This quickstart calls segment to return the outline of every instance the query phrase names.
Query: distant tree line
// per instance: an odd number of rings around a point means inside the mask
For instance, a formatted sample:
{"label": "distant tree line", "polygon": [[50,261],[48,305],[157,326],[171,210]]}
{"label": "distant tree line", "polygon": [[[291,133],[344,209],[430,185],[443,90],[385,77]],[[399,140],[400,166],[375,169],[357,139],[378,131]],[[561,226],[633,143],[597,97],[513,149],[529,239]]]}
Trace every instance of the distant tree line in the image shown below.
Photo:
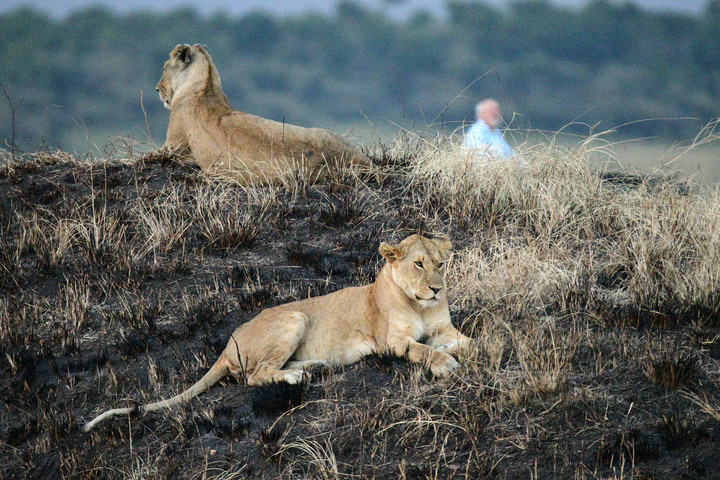
{"label": "distant tree line", "polygon": [[16,108],[14,130],[20,148],[35,148],[43,144],[81,150],[125,134],[144,139],[149,133],[156,143],[162,143],[167,115],[153,90],[169,52],[178,43],[206,43],[219,69],[225,90],[234,108],[291,123],[340,129],[353,123],[398,124],[420,129],[432,124],[450,130],[471,119],[474,102],[489,95],[500,100],[513,127],[555,130],[597,124],[603,130],[621,125],[624,135],[687,138],[720,111],[720,0],[711,1],[702,17],[676,13],[649,13],[632,4],[595,0],[580,10],[563,9],[541,0],[515,3],[501,10],[477,2],[449,1],[449,17],[440,19],[421,12],[400,23],[349,2],[340,4],[332,16],[309,14],[279,19],[257,12],[239,18],[220,15],[204,17],[187,8],[164,14],[145,12],[120,15],[98,8],[86,9],[60,21],[24,8],[0,16],[0,81],[9,99],[0,99],[0,140],[13,138],[12,104]]}

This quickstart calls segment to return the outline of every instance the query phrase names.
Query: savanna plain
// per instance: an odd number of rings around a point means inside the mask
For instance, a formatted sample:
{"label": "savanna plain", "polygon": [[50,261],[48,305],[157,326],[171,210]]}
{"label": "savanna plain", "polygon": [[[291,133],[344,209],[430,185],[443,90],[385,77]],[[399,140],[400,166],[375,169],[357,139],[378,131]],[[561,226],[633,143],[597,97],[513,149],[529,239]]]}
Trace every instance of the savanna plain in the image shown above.
{"label": "savanna plain", "polygon": [[[457,138],[399,133],[391,141],[366,148],[378,171],[370,179],[339,171],[312,185],[303,171],[292,172],[276,186],[247,187],[207,175],[160,149],[139,154],[118,144],[105,159],[53,151],[7,155],[0,172],[0,478],[235,479],[361,478],[436,479],[519,478],[604,479],[719,478],[720,469],[720,192],[707,184],[692,187],[677,178],[605,171],[592,159],[608,145],[596,137],[571,143],[539,142],[518,148],[529,165],[524,169],[503,163],[480,165],[457,148]],[[182,391],[202,376],[223,349],[231,332],[266,307],[371,282],[382,263],[377,249],[381,241],[397,242],[411,233],[448,233],[455,250],[445,270],[454,325],[477,341],[477,348],[460,358],[460,369],[442,380],[400,358],[373,356],[347,367],[316,368],[303,384],[251,387],[230,377],[177,409],[108,420],[86,434],[80,426],[105,409],[155,401]],[[697,138],[696,147],[717,139],[712,124]]]}

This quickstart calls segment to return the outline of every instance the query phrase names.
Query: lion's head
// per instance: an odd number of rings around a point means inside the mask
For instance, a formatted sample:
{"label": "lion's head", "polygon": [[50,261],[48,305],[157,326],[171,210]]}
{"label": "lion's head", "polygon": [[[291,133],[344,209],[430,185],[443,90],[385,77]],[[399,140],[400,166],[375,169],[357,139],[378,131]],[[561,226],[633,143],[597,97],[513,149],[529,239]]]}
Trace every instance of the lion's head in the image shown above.
{"label": "lion's head", "polygon": [[423,307],[431,307],[437,305],[446,295],[445,282],[443,272],[444,261],[450,256],[451,244],[449,238],[445,235],[429,238],[418,235],[412,235],[396,245],[389,244],[384,242],[379,246],[379,252],[391,266],[393,280],[405,293],[409,298],[415,300]]}
{"label": "lion's head", "polygon": [[181,96],[186,90],[190,89],[195,94],[201,91],[211,88],[220,90],[220,79],[211,57],[205,45],[197,44],[191,46],[187,44],[179,44],[172,51],[169,59],[164,64],[162,76],[156,87],[161,100],[166,107],[171,110],[173,99]]}

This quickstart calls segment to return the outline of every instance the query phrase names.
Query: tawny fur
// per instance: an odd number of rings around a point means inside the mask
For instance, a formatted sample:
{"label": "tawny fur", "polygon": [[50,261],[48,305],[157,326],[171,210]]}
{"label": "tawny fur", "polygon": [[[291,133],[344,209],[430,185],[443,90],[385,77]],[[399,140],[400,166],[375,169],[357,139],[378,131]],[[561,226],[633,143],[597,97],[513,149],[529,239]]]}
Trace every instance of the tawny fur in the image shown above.
{"label": "tawny fur", "polygon": [[[349,287],[327,295],[302,300],[264,310],[256,317],[235,330],[222,354],[205,376],[187,390],[170,399],[139,407],[109,410],[86,424],[83,430],[88,431],[99,422],[113,416],[168,408],[198,395],[229,373],[242,377],[252,386],[275,382],[299,383],[305,375],[304,369],[318,363],[334,366],[351,364],[372,353],[383,353],[407,357],[409,361],[429,368],[435,376],[445,376],[459,366],[458,362],[450,355],[470,347],[474,341],[456,330],[451,323],[442,266],[450,251],[451,245],[447,236],[428,238],[413,234],[397,245],[382,243],[379,250],[386,261],[373,284],[360,287]],[[427,338],[426,343],[418,343],[423,338]]]}
{"label": "tawny fur", "polygon": [[156,88],[165,106],[171,110],[166,140],[164,147],[182,155],[198,164],[203,170],[231,176],[244,184],[254,185],[276,183],[283,177],[301,170],[312,181],[319,180],[330,170],[352,167],[364,172],[372,171],[372,164],[369,158],[341,137],[327,130],[318,128],[306,128],[274,121],[232,109],[222,89],[219,75],[210,55],[204,45],[177,45],[163,67],[163,75]]}

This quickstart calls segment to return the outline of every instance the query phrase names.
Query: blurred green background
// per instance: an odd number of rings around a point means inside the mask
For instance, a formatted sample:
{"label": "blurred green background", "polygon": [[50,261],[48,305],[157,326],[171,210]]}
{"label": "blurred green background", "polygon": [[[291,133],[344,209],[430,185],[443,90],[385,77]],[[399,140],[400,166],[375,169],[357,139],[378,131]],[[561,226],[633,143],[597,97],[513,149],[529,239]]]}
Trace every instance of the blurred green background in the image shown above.
{"label": "blurred green background", "polygon": [[118,137],[132,137],[141,149],[163,144],[168,115],[153,90],[170,51],[177,43],[205,43],[219,68],[224,90],[234,108],[297,125],[327,127],[365,144],[386,137],[401,127],[412,130],[443,129],[450,132],[473,120],[473,105],[489,95],[500,100],[510,129],[566,132],[583,134],[617,128],[619,138],[651,137],[660,145],[686,140],[697,134],[720,111],[720,0],[711,0],[701,14],[646,11],[633,4],[599,0],[571,10],[542,1],[517,2],[500,9],[477,2],[449,1],[443,17],[419,12],[402,21],[347,1],[339,4],[331,16],[305,12],[276,18],[267,13],[201,15],[189,8],[163,13],[117,13],[95,7],[57,19],[26,8],[0,14],[0,82],[8,98],[0,98],[0,139],[25,151],[45,147],[100,154]]}

